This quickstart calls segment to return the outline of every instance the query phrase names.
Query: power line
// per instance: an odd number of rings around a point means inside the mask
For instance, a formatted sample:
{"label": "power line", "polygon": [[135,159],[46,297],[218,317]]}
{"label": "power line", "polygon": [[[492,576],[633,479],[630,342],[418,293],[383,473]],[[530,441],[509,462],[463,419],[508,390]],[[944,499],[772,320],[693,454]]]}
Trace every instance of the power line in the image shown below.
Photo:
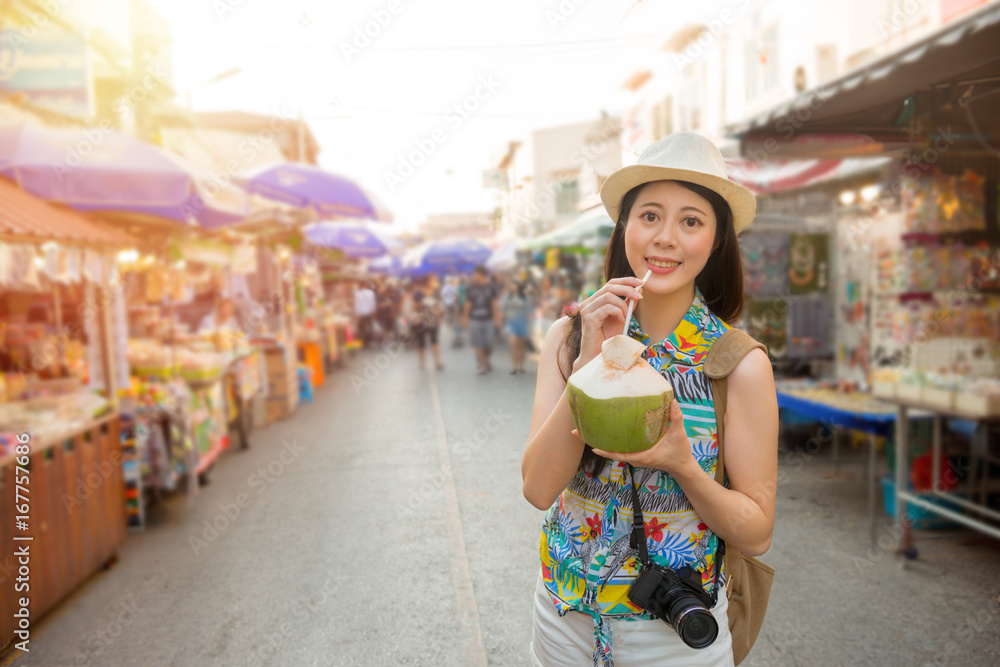
{"label": "power line", "polygon": [[[597,48],[617,48],[631,45],[640,40],[665,37],[665,33],[653,33],[619,38],[615,38],[522,44],[468,45],[436,46],[402,46],[398,47],[371,45],[364,48],[364,52],[428,53],[441,52],[470,51],[542,49],[565,50],[575,51]],[[343,43],[354,47],[353,43],[348,40],[343,40],[339,43],[319,46],[300,43],[275,43],[204,40],[172,36],[171,41],[177,43],[211,46],[241,46],[257,48],[335,50],[339,49]]]}

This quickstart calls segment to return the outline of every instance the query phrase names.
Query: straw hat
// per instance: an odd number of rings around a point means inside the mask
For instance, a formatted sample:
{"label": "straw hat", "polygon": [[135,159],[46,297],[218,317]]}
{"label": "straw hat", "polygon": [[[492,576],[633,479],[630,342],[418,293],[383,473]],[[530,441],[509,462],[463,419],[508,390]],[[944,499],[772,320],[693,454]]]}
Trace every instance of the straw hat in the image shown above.
{"label": "straw hat", "polygon": [[718,148],[708,139],[694,132],[678,132],[656,141],[643,151],[636,164],[619,169],[608,177],[601,190],[601,198],[608,213],[613,221],[618,222],[622,197],[633,188],[646,183],[663,180],[678,180],[699,184],[719,194],[729,205],[732,210],[735,230],[738,234],[752,222],[756,209],[756,200],[751,190],[728,179],[723,158]]}

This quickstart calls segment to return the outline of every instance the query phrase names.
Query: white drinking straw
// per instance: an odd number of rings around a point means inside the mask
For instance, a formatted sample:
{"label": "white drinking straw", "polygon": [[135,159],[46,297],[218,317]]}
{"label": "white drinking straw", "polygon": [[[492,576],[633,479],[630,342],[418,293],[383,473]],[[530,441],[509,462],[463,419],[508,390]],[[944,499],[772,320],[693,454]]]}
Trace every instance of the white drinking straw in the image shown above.
{"label": "white drinking straw", "polygon": [[[631,320],[634,308],[637,300],[634,299],[630,299],[624,326],[623,335],[627,335],[629,324]],[[640,285],[637,289],[643,286],[651,275],[651,270],[648,269]]]}

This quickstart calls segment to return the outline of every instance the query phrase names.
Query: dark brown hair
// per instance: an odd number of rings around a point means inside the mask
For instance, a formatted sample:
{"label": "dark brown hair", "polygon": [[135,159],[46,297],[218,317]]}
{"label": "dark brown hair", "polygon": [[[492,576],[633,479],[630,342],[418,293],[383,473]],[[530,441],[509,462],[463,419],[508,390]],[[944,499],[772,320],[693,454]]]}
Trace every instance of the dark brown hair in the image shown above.
{"label": "dark brown hair", "polygon": [[[717,317],[730,324],[738,320],[743,311],[744,293],[742,261],[730,207],[720,195],[704,186],[683,181],[675,181],[680,185],[706,199],[712,207],[717,221],[714,248],[705,266],[695,280],[696,287],[701,291],[706,305]],[[625,252],[625,230],[632,208],[646,182],[630,190],[622,198],[619,216],[605,253],[604,264],[604,280],[635,276]],[[572,371],[572,365],[580,353],[582,323],[580,313],[571,313],[566,335],[557,353],[560,370],[565,381]],[[595,455],[588,444],[581,460],[581,470],[596,474],[603,466],[605,459]]]}

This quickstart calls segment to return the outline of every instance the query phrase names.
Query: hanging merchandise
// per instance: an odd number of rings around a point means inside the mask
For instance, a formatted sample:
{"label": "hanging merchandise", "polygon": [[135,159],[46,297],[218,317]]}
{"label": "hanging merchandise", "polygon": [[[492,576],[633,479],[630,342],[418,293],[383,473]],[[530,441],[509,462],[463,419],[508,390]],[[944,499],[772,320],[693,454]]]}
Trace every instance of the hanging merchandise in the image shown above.
{"label": "hanging merchandise", "polygon": [[79,283],[81,275],[80,258],[80,250],[76,248],[66,248],[53,243],[43,246],[45,274],[54,282],[65,285]]}
{"label": "hanging merchandise", "polygon": [[37,291],[41,289],[36,254],[34,246],[26,245],[11,245],[11,272],[12,276],[11,285],[16,289],[27,291]]}
{"label": "hanging merchandise", "polygon": [[745,275],[746,293],[753,295],[767,295],[787,293],[789,272],[788,257],[789,238],[783,234],[764,234],[750,234],[740,240]]}
{"label": "hanging merchandise", "polygon": [[932,169],[918,179],[904,179],[902,197],[905,211],[906,231],[913,233],[943,234],[986,230],[985,211],[985,178],[970,169],[965,169],[961,176],[945,174],[936,169]]}
{"label": "hanging merchandise", "polygon": [[82,270],[84,278],[90,283],[99,285],[104,284],[103,278],[104,274],[104,262],[101,254],[94,250],[86,249],[84,253],[83,265]]}
{"label": "hanging merchandise", "polygon": [[794,234],[789,241],[789,267],[788,271],[789,289],[791,294],[805,294],[826,291],[828,283],[828,249],[827,236],[822,234]]}
{"label": "hanging merchandise", "polygon": [[0,243],[0,287],[6,287],[13,284],[12,249],[10,245]]}

